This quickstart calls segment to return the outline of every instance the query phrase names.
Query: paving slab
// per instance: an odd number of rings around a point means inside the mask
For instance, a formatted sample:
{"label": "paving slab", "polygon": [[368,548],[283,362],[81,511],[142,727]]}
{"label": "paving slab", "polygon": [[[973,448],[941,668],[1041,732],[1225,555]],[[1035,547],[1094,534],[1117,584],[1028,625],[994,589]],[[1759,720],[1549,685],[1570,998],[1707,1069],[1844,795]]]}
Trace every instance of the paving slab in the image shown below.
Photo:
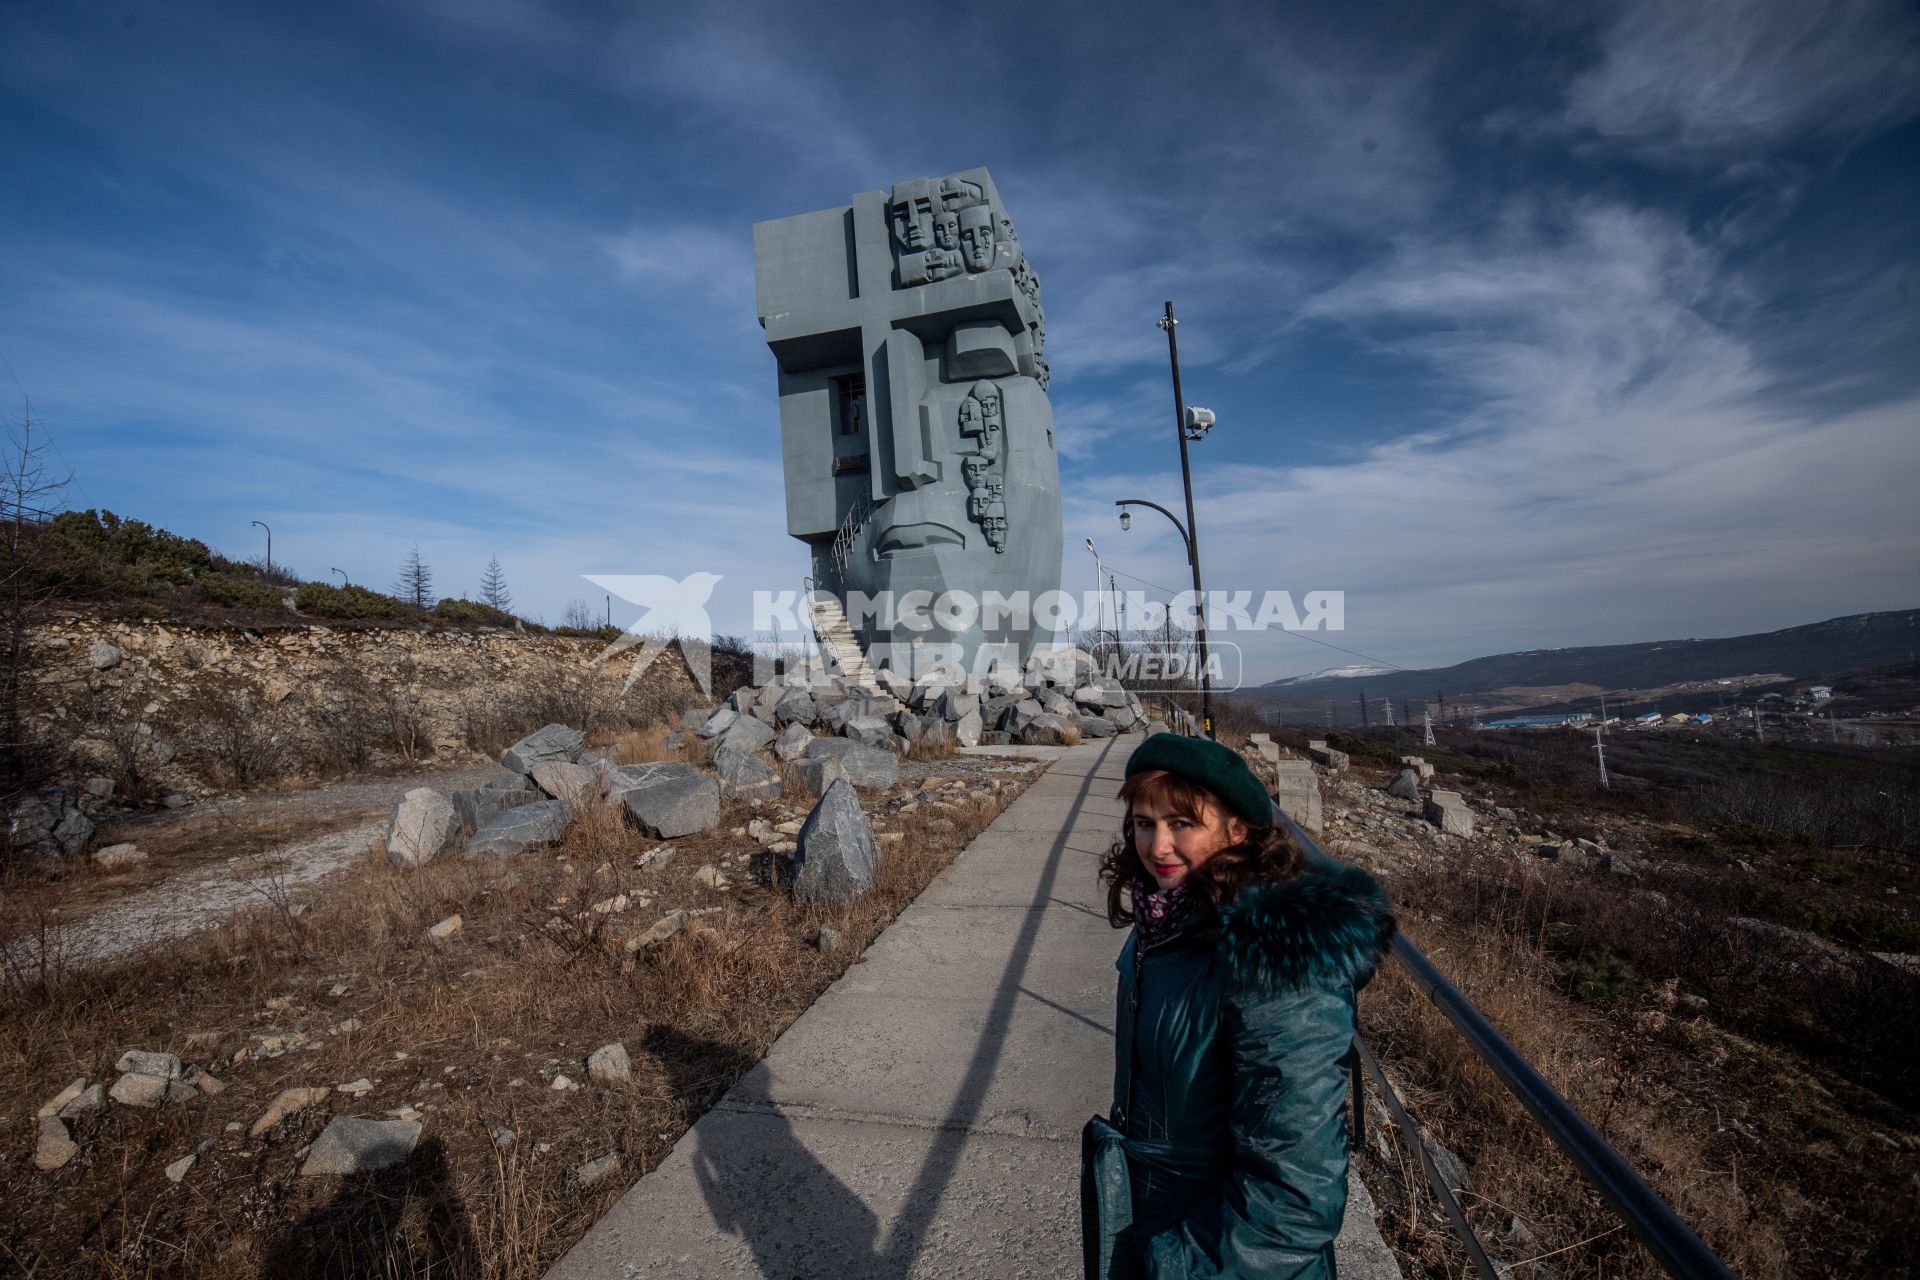
{"label": "paving slab", "polygon": [[[550,1280],[625,1280],[630,1277],[1010,1278],[1079,1276],[1078,1133],[1086,1118],[1110,1104],[1115,960],[1124,935],[1107,924],[1097,866],[1118,832],[1124,761],[1141,738],[1130,733],[1069,748],[976,748],[968,754],[1042,756],[1050,766],[779,1039],[768,1054],[548,1273]],[[1341,1271],[1367,1280],[1399,1276],[1372,1223],[1371,1204],[1358,1183],[1339,1250]]]}

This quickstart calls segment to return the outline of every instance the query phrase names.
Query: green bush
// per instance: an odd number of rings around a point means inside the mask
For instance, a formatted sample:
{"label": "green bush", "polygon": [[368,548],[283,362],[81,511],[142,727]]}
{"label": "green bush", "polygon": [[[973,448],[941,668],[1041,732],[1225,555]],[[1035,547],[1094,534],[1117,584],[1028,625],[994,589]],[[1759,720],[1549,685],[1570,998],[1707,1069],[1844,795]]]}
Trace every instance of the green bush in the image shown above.
{"label": "green bush", "polygon": [[1593,1004],[1616,1005],[1629,1001],[1640,993],[1644,986],[1642,979],[1626,959],[1612,949],[1599,949],[1584,952],[1560,966],[1560,977],[1565,990],[1575,999]]}
{"label": "green bush", "polygon": [[325,583],[310,582],[301,586],[296,596],[296,608],[302,613],[329,619],[360,620],[406,619],[417,616],[415,611],[395,598],[357,586],[336,587]]}
{"label": "green bush", "polygon": [[444,623],[460,626],[486,626],[512,628],[517,620],[511,614],[481,602],[458,599],[443,598],[435,606],[434,613],[437,619]]}
{"label": "green bush", "polygon": [[124,519],[111,512],[90,510],[60,512],[49,521],[42,535],[49,585],[71,588],[102,588],[134,594],[146,594],[188,584],[217,567],[211,550],[200,540],[185,538],[134,519]]}
{"label": "green bush", "polygon": [[231,608],[283,608],[281,592],[265,585],[256,579],[235,578],[224,574],[210,573],[197,579],[201,592],[210,603]]}

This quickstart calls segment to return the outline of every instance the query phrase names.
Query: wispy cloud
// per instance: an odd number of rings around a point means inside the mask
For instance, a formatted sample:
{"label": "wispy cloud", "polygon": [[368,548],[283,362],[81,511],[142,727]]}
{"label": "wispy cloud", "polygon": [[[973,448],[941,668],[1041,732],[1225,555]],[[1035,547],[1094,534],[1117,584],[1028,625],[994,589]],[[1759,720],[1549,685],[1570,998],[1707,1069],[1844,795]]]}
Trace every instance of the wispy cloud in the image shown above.
{"label": "wispy cloud", "polygon": [[1816,5],[1787,0],[1630,0],[1604,25],[1600,60],[1567,88],[1567,123],[1656,159],[1723,161],[1754,157],[1765,147],[1814,137],[1855,135],[1870,127],[1903,119],[1920,106],[1920,15],[1899,0],[1834,0]]}

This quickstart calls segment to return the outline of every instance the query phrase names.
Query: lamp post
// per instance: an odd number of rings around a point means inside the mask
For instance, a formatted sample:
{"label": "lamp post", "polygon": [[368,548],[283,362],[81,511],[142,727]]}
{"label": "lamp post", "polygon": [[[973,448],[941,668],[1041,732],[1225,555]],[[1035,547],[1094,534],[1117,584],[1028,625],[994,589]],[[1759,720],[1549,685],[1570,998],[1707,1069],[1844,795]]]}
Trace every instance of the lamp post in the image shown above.
{"label": "lamp post", "polygon": [[259,520],[252,520],[250,524],[260,527],[266,531],[267,544],[266,555],[266,576],[271,579],[273,571],[271,548],[271,529],[267,524]]}
{"label": "lamp post", "polygon": [[[1115,507],[1120,508],[1119,517],[1123,531],[1130,527],[1131,519],[1126,507],[1139,506],[1158,511],[1168,519],[1180,533],[1186,549],[1196,584],[1199,580],[1197,552],[1189,529],[1167,508],[1148,500],[1126,499],[1115,501]],[[1198,641],[1201,660],[1203,729],[1211,738],[1211,689],[1208,642],[1205,627],[1203,596],[1199,617]],[[1200,588],[1196,585],[1197,597]]]}
{"label": "lamp post", "polygon": [[342,578],[343,588],[350,585],[348,577],[344,570],[337,567],[332,567],[329,572],[339,574]]}
{"label": "lamp post", "polygon": [[[1097,610],[1093,636],[1094,646],[1097,652],[1100,645],[1105,620],[1104,615],[1104,602],[1100,597],[1103,569],[1099,554],[1093,540],[1089,537],[1085,540],[1087,549],[1095,561],[1094,596]],[[1096,663],[1099,658],[1096,651]]]}
{"label": "lamp post", "polygon": [[1184,403],[1178,359],[1176,329],[1177,324],[1171,300],[1166,300],[1163,315],[1157,322],[1167,336],[1176,413],[1176,431],[1181,461],[1186,517],[1183,533],[1186,541],[1196,603],[1198,638],[1201,661],[1203,731],[1210,738],[1213,732],[1211,716],[1211,678],[1204,589],[1197,549],[1197,537],[1188,448],[1188,442],[1203,439],[1214,424],[1215,416],[1211,411],[1196,407],[1190,410]]}

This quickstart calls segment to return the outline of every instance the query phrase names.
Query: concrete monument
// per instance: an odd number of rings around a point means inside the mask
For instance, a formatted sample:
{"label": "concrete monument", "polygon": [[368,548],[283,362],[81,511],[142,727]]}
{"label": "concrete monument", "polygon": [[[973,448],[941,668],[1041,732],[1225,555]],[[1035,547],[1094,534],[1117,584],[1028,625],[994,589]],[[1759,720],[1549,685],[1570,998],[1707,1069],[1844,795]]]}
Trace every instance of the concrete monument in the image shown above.
{"label": "concrete monument", "polygon": [[[777,365],[789,534],[809,544],[814,590],[839,601],[871,663],[915,676],[938,664],[982,674],[997,660],[1017,664],[1056,637],[1032,612],[983,617],[959,600],[1037,598],[1059,587],[1062,533],[1040,286],[986,169],[913,180],[855,196],[850,205],[759,223],[754,230],[759,317]],[[862,606],[890,597],[898,618]],[[956,592],[947,610],[912,607]]]}

